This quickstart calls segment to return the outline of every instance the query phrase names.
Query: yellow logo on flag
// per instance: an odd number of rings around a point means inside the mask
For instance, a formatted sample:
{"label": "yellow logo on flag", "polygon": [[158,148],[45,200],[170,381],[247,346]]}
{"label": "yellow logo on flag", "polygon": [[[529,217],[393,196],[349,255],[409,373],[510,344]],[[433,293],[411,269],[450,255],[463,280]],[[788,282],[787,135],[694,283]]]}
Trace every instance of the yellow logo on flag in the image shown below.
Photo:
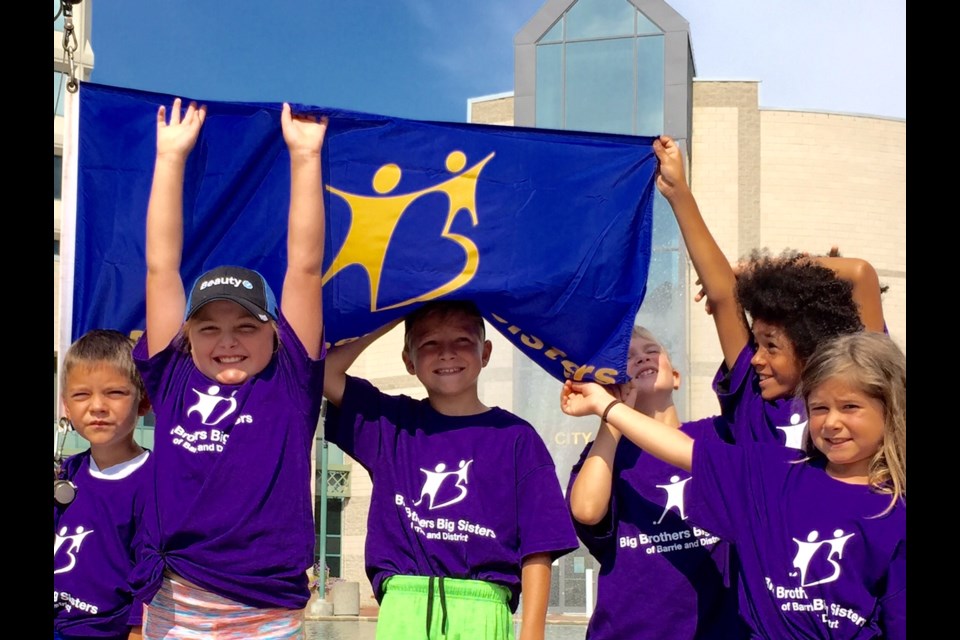
{"label": "yellow logo on flag", "polygon": [[[367,272],[370,286],[370,311],[393,309],[441,297],[467,284],[477,272],[480,256],[476,245],[469,237],[449,231],[456,215],[463,208],[469,212],[474,228],[479,222],[476,207],[476,188],[481,171],[494,156],[493,152],[476,164],[464,171],[466,156],[462,151],[452,151],[446,158],[445,167],[451,174],[459,174],[434,186],[411,193],[389,195],[400,182],[402,171],[397,164],[385,164],[378,169],[372,180],[373,191],[383,196],[372,196],[349,193],[328,185],[326,189],[345,200],[351,212],[351,223],[343,244],[323,277],[323,285],[348,266],[359,265]],[[439,192],[447,196],[449,204],[441,237],[458,245],[464,250],[465,258],[461,271],[447,282],[431,290],[386,307],[378,307],[379,289],[386,253],[399,220],[408,207],[420,197]]]}

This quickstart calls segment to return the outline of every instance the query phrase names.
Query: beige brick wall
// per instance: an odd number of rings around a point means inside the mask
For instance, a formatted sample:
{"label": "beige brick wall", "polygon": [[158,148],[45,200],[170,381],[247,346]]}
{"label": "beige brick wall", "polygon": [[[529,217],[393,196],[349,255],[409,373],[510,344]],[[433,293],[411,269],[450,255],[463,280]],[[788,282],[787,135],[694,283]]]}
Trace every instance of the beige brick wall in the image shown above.
{"label": "beige brick wall", "polygon": [[[763,246],[776,253],[788,248],[823,253],[836,243],[843,254],[870,260],[890,289],[884,298],[884,312],[892,336],[905,350],[906,312],[905,209],[905,121],[857,115],[758,109],[756,82],[694,82],[691,184],[706,221],[728,258],[735,259]],[[708,387],[721,358],[713,323],[703,311],[693,306],[690,315],[691,370],[687,378],[690,416],[708,415],[718,406]]]}
{"label": "beige brick wall", "polygon": [[514,122],[513,106],[514,100],[512,96],[505,97],[497,97],[489,99],[477,99],[470,102],[470,122],[477,123],[512,126]]}
{"label": "beige brick wall", "polygon": [[824,252],[833,244],[838,244],[843,255],[868,259],[878,271],[882,282],[890,287],[884,299],[884,312],[891,335],[906,349],[906,122],[899,120],[839,114],[786,111],[763,111],[762,116],[762,244],[776,250],[787,248]]}
{"label": "beige brick wall", "polygon": [[[722,250],[728,257],[739,254],[739,239],[740,192],[738,187],[739,165],[739,108],[732,106],[694,108],[690,157],[693,161],[690,170],[690,178],[701,211]],[[686,394],[688,419],[715,414],[720,408],[710,385],[718,364],[723,358],[712,317],[705,313],[702,303],[696,305],[688,295],[689,338],[690,371],[681,370],[681,390]],[[691,265],[689,271],[689,291],[697,292],[696,274]]]}

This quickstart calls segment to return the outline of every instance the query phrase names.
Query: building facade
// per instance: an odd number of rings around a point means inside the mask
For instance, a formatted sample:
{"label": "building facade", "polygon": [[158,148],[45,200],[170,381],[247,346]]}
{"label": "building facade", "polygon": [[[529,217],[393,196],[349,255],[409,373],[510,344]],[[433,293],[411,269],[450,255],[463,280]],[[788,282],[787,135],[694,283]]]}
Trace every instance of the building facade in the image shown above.
{"label": "building facade", "polygon": [[[889,289],[884,296],[884,313],[891,336],[906,350],[906,120],[861,115],[759,108],[759,80],[697,80],[687,21],[661,0],[548,0],[515,37],[515,91],[469,99],[468,122],[645,135],[669,134],[680,142],[688,159],[690,183],[707,223],[725,254],[733,260],[763,247],[776,254],[786,249],[825,253],[836,244],[844,255],[869,259]],[[711,384],[722,357],[713,321],[693,299],[699,289],[671,211],[658,193],[654,209],[654,245],[647,293],[637,320],[663,339],[684,381],[675,396],[682,418],[691,420],[719,412]],[[515,412],[537,426],[556,462],[559,482],[565,487],[570,469],[595,432],[596,421],[562,416],[558,404],[559,385],[487,326],[494,343],[492,360],[479,379],[481,400]],[[361,584],[361,601],[374,602],[363,571],[363,548],[371,485],[365,470],[348,460],[350,496],[341,508],[341,574]],[[351,372],[390,392],[424,397],[422,386],[405,372],[399,357],[403,333],[399,328],[379,340],[358,359]],[[596,564],[583,547],[554,564],[550,612],[587,613],[590,588],[595,596]]]}

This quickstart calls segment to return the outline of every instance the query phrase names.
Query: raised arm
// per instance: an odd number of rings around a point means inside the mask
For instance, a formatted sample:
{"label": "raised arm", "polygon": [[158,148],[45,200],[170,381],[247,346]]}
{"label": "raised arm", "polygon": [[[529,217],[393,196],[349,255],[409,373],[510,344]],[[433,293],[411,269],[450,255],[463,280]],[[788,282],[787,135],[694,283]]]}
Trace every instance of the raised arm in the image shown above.
{"label": "raised arm", "polygon": [[868,261],[857,258],[849,258],[829,255],[813,258],[818,262],[835,272],[839,278],[849,281],[853,286],[852,296],[858,306],[861,320],[867,330],[878,332],[884,332],[884,321],[881,298],[881,288],[878,275],[875,269]]}
{"label": "raised arm", "polygon": [[592,526],[603,520],[610,508],[610,497],[613,492],[613,466],[621,433],[602,421],[597,429],[597,436],[590,447],[590,451],[570,489],[570,512],[578,523]]}
{"label": "raised arm", "polygon": [[[571,513],[576,521],[588,526],[597,525],[606,515],[610,506],[616,450],[622,434],[601,420],[596,436],[571,488],[569,494]],[[634,407],[637,396],[637,389],[635,385],[628,383],[608,388],[612,395]]]}
{"label": "raised arm", "polygon": [[289,151],[291,179],[287,242],[287,265],[280,302],[283,313],[310,356],[315,359],[320,356],[323,326],[322,301],[322,275],[325,235],[325,216],[322,187],[321,151],[328,123],[327,117],[293,116],[289,103],[284,103],[281,118],[283,135]]}
{"label": "raised arm", "polygon": [[181,329],[186,304],[186,297],[180,271],[183,242],[183,186],[186,161],[196,142],[206,114],[206,107],[198,107],[192,101],[181,118],[181,98],[176,98],[171,106],[169,124],[166,119],[166,106],[160,106],[157,113],[156,155],[153,179],[147,212],[146,235],[146,323],[149,356],[152,356],[165,348]]}
{"label": "raised arm", "polygon": [[621,433],[601,421],[597,434],[570,490],[570,500],[571,514],[576,521],[589,526],[598,524],[607,514],[612,493],[613,471],[616,451]]}
{"label": "raised arm", "polygon": [[659,162],[657,186],[670,205],[675,215],[689,255],[702,285],[712,312],[726,365],[732,367],[750,336],[744,315],[738,304],[735,293],[736,278],[733,269],[704,222],[698,206],[686,180],[682,154],[676,142],[668,136],[660,136],[652,145]]}
{"label": "raised arm", "polygon": [[693,439],[682,431],[638,412],[627,404],[619,401],[611,407],[611,403],[617,400],[604,387],[595,383],[574,382],[568,379],[564,384],[561,396],[561,410],[568,415],[575,416],[597,415],[602,416],[606,412],[606,420],[609,425],[620,432],[639,447],[657,458],[682,469],[689,471],[692,465]]}
{"label": "raised arm", "polygon": [[378,329],[354,341],[330,349],[325,358],[324,389],[324,395],[330,403],[339,407],[342,401],[346,380],[346,372],[353,363],[368,346],[402,322],[403,318],[401,317],[382,326]]}

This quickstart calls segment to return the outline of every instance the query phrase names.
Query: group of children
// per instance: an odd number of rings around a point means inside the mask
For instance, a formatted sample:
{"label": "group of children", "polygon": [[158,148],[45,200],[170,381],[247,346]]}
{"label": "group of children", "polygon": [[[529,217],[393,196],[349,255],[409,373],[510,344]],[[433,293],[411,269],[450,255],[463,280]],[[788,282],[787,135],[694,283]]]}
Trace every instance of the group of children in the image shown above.
{"label": "group of children", "polygon": [[905,450],[905,356],[885,333],[877,274],[866,261],[835,256],[756,256],[735,273],[706,227],[685,179],[681,154],[674,141],[664,136],[653,143],[660,164],[656,183],[673,210],[714,319],[724,357],[714,382],[721,414],[681,424],[670,396],[680,383],[663,346],[648,331],[636,330],[630,349],[631,383],[609,390],[592,383],[565,382],[560,406],[567,415],[601,415],[596,439],[586,447],[572,475],[567,497],[579,536],[601,565],[596,609],[588,625],[587,638],[904,638],[906,589]]}
{"label": "group of children", "polygon": [[[529,422],[480,400],[477,381],[492,352],[482,316],[470,300],[443,300],[422,305],[404,318],[403,365],[427,390],[425,400],[387,394],[347,372],[362,351],[401,321],[392,322],[358,340],[324,351],[321,295],[324,231],[320,157],[328,121],[282,109],[281,125],[292,167],[286,271],[279,301],[259,272],[223,265],[201,275],[187,294],[181,275],[184,169],[206,117],[206,108],[177,101],[158,110],[156,162],[147,215],[146,331],[136,345],[117,331],[94,330],[77,340],[65,354],[61,384],[64,413],[91,448],[67,460],[61,478],[77,485],[70,504],[54,504],[54,638],[301,639],[314,546],[310,454],[323,396],[329,401],[324,435],[364,467],[373,480],[365,550],[366,570],[380,605],[377,639],[436,638],[498,640],[514,638],[512,615],[524,597],[519,640],[543,640],[553,561],[584,544],[600,563],[599,592],[586,637],[597,640],[647,638],[905,637],[905,356],[884,333],[877,274],[867,262],[831,256],[757,258],[735,272],[709,233],[687,184],[679,147],[666,135],[655,141],[658,187],[673,209],[715,322],[724,357],[714,383],[722,412],[703,420],[681,421],[671,396],[681,382],[664,346],[647,330],[636,327],[628,356],[629,383],[612,387],[566,381],[560,409],[571,416],[601,416],[597,434],[573,469],[565,497],[546,445]],[[133,439],[134,426],[151,407],[156,415],[154,452],[143,450]]]}

